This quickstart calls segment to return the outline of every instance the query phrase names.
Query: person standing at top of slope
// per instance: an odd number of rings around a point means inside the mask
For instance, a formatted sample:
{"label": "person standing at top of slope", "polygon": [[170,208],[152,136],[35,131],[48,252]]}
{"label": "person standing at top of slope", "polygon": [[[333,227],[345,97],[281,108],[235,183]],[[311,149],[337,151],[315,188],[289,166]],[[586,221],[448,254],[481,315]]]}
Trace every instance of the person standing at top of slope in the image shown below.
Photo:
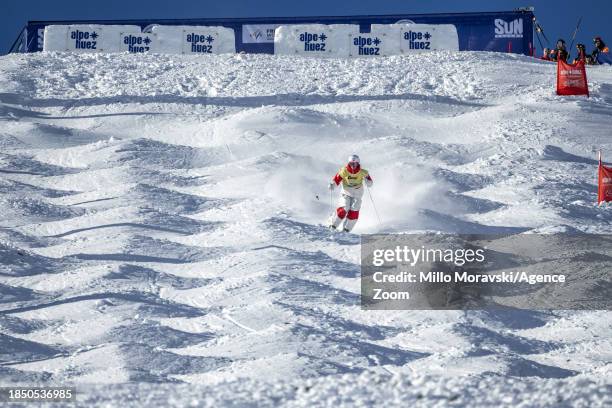
{"label": "person standing at top of slope", "polygon": [[556,60],[561,60],[559,61],[567,62],[567,61],[569,57],[569,53],[566,48],[565,42],[562,38],[557,41],[556,48],[556,56],[557,56]]}
{"label": "person standing at top of slope", "polygon": [[595,37],[593,41],[595,46],[595,48],[592,53],[592,58],[596,59],[599,53],[606,53],[610,52],[608,47],[603,41],[601,37],[597,36],[598,37]]}
{"label": "person standing at top of slope", "polygon": [[373,181],[367,170],[361,168],[359,156],[355,155],[349,156],[347,165],[341,168],[333,178],[329,185],[330,191],[342,183],[342,192],[336,212],[330,217],[329,226],[332,229],[338,229],[344,220],[346,220],[342,231],[350,232],[357,222],[362,201],[363,193],[363,182],[369,187],[373,186]]}
{"label": "person standing at top of slope", "polygon": [[585,45],[580,43],[579,42],[576,46],[578,54],[578,56],[574,59],[573,64],[575,64],[580,61],[582,61],[586,63],[586,56]]}

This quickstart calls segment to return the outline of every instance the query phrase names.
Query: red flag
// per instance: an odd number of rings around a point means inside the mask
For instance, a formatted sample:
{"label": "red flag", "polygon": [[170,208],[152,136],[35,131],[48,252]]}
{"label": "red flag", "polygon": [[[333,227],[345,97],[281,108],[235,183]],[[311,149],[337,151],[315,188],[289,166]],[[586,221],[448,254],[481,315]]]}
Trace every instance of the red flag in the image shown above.
{"label": "red flag", "polygon": [[612,201],[612,167],[604,166],[601,161],[601,156],[599,161],[598,178],[598,203]]}
{"label": "red flag", "polygon": [[584,95],[589,96],[588,85],[586,75],[586,70],[584,61],[579,61],[575,64],[569,64],[558,59],[557,68],[557,95]]}

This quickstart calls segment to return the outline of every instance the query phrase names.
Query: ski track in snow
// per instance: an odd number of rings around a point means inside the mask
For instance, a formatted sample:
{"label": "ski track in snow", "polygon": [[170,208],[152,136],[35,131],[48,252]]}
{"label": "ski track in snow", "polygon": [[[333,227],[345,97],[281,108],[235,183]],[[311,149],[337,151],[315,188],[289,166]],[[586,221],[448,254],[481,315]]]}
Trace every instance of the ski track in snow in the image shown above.
{"label": "ski track in snow", "polygon": [[[375,388],[380,375],[399,387],[424,384],[423,375],[435,383],[446,377],[465,378],[464,387],[478,387],[473,378],[530,378],[540,384],[579,384],[592,403],[606,403],[590,384],[610,376],[612,354],[610,312],[602,311],[467,311],[362,311],[359,302],[359,233],[386,231],[507,232],[552,231],[612,232],[611,209],[595,206],[595,150],[612,151],[612,70],[608,67],[588,67],[592,98],[559,98],[553,92],[555,65],[514,54],[438,53],[367,60],[315,59],[261,55],[184,56],[41,53],[0,57],[0,381],[71,383],[188,382],[205,388],[224,381],[227,391],[219,391],[220,401],[246,387],[273,382],[282,388],[257,394],[263,403],[284,397],[309,406],[318,396],[290,385],[305,380],[326,399],[333,392],[356,392],[351,382]],[[322,225],[330,209],[326,183],[350,153],[358,152],[375,179],[373,194],[384,224],[379,226],[367,197],[354,234],[331,235]],[[407,400],[488,403],[469,393],[459,397],[441,386],[430,393],[404,395]],[[559,398],[540,402],[559,405]],[[521,391],[537,392],[538,384]]]}

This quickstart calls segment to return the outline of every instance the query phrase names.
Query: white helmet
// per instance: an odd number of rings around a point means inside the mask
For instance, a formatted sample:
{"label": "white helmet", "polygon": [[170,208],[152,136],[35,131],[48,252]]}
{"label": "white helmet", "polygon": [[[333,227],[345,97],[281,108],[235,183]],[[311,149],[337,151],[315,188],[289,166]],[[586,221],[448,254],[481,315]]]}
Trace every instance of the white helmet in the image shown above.
{"label": "white helmet", "polygon": [[352,168],[352,169],[356,169],[359,168],[360,164],[360,160],[358,155],[352,154],[354,155],[350,155],[348,159],[348,166]]}

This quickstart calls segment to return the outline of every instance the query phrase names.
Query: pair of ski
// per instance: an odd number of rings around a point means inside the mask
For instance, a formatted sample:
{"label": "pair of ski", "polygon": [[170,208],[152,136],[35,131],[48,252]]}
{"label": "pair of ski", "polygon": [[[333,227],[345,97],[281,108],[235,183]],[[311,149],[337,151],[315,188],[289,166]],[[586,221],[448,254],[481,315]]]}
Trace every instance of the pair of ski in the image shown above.
{"label": "pair of ski", "polygon": [[327,228],[332,232],[338,233],[341,232],[350,233],[350,231],[349,230],[345,228],[339,229],[333,225],[328,225]]}
{"label": "pair of ski", "polygon": [[333,221],[335,218],[335,213],[331,213],[327,221],[327,228],[333,233],[339,233],[343,232],[348,234],[351,231],[342,226],[343,222],[340,223],[341,225],[337,227],[333,225]]}
{"label": "pair of ski", "polygon": [[[333,225],[332,221],[331,221],[334,217],[334,216],[333,212],[330,216],[326,226],[331,232],[336,233],[342,232],[349,233],[351,232],[349,230],[345,228],[339,229]],[[320,199],[318,194],[315,194],[316,200],[319,201]],[[331,196],[331,192],[330,194],[330,208],[331,206],[332,201]]]}

